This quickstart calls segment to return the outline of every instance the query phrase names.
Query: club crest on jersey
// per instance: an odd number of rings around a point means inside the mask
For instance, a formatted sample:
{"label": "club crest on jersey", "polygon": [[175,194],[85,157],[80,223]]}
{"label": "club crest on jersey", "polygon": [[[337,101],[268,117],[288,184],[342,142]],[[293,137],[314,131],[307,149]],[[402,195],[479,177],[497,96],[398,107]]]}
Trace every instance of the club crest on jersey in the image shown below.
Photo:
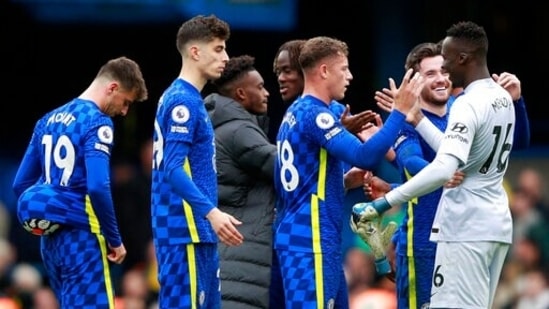
{"label": "club crest on jersey", "polygon": [[101,126],[98,130],[98,132],[97,132],[99,140],[103,143],[107,144],[111,144],[113,141],[113,131],[111,127],[109,126]]}
{"label": "club crest on jersey", "polygon": [[179,105],[175,107],[174,107],[171,114],[173,121],[177,123],[184,123],[189,120],[190,116],[190,113],[187,107],[183,105]]}
{"label": "club crest on jersey", "polygon": [[322,129],[328,129],[332,127],[334,125],[335,121],[331,114],[324,112],[319,114],[318,114],[315,120],[318,127]]}

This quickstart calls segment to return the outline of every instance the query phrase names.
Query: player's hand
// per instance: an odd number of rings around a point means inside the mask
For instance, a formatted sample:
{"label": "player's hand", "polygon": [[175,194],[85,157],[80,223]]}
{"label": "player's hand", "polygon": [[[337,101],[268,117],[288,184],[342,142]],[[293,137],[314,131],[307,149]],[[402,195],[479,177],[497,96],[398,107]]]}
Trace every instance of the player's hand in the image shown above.
{"label": "player's hand", "polygon": [[499,75],[497,74],[492,74],[492,78],[500,85],[509,92],[511,96],[513,101],[519,100],[521,95],[521,84],[519,79],[513,74],[506,72],[504,72]]}
{"label": "player's hand", "polygon": [[112,247],[110,244],[109,247],[110,251],[108,255],[107,254],[107,259],[112,262],[117,264],[121,264],[124,260],[127,254],[127,252],[124,245],[122,243],[121,245],[117,247]]}
{"label": "player's hand", "polygon": [[345,189],[353,189],[362,186],[363,180],[365,176],[366,173],[371,173],[371,172],[361,169],[357,167],[353,167],[347,171],[344,175],[344,185]]}
{"label": "player's hand", "polygon": [[385,181],[377,176],[375,176],[371,173],[365,173],[363,181],[363,190],[365,195],[368,199],[373,200],[383,197],[385,194],[391,190],[390,184]]}
{"label": "player's hand", "polygon": [[365,243],[368,244],[375,258],[375,263],[376,271],[381,275],[386,275],[392,272],[391,266],[385,253],[388,246],[391,241],[391,237],[397,228],[396,222],[391,221],[382,231],[380,220],[373,221],[359,222],[356,226],[356,230],[354,230]]}
{"label": "player's hand", "polygon": [[419,103],[419,98],[417,102],[406,115],[406,122],[410,123],[412,126],[416,127],[419,122],[424,118],[424,115],[421,109],[421,107]]}
{"label": "player's hand", "polygon": [[243,240],[243,236],[241,234],[237,229],[236,226],[242,224],[242,222],[233,217],[233,216],[221,211],[217,208],[215,208],[209,212],[206,217],[210,222],[220,241],[228,246],[236,246],[242,244]]}
{"label": "player's hand", "polygon": [[380,215],[386,211],[391,208],[391,206],[384,197],[375,200],[371,202],[358,203],[353,206],[352,211],[352,215],[351,220],[355,225],[361,222],[371,221],[377,219]]}
{"label": "player's hand", "polygon": [[347,103],[345,110],[340,117],[340,121],[345,128],[351,133],[356,134],[363,130],[365,127],[369,126],[369,123],[373,121],[377,113],[370,110],[366,110],[359,113],[355,115],[350,115],[350,107]]}
{"label": "player's hand", "polygon": [[457,170],[454,174],[452,178],[445,183],[444,186],[446,188],[454,188],[458,186],[463,182],[465,175],[465,173],[461,171]]}
{"label": "player's hand", "polygon": [[374,97],[377,106],[384,111],[389,113],[393,110],[394,106],[394,95],[391,90],[387,88],[384,88],[380,91],[376,91]]}
{"label": "player's hand", "polygon": [[418,99],[424,84],[424,78],[418,73],[420,72],[413,73],[413,68],[406,71],[400,86],[397,89],[395,82],[391,77],[389,80],[389,84],[391,92],[394,93],[394,108],[406,115],[415,105],[419,103]]}

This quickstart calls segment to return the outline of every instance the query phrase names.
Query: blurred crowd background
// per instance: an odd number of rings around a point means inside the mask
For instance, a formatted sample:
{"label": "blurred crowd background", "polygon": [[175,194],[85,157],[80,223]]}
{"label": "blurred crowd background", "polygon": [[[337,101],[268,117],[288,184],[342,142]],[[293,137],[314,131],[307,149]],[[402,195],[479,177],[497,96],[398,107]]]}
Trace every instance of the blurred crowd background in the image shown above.
{"label": "blurred crowd background", "polygon": [[[79,95],[96,73],[97,68],[109,58],[125,55],[135,60],[141,65],[149,90],[149,100],[135,105],[125,119],[115,119],[116,134],[112,165],[113,197],[128,256],[123,266],[113,268],[119,308],[155,308],[156,279],[154,253],[150,244],[150,174],[152,125],[157,101],[161,92],[178,74],[180,58],[175,47],[175,35],[180,23],[192,15],[213,13],[229,22],[233,30],[227,46],[230,56],[252,54],[270,92],[269,113],[273,128],[277,127],[285,107],[280,99],[272,64],[278,46],[287,40],[322,35],[332,36],[347,42],[350,48],[350,65],[354,78],[343,102],[351,105],[353,111],[372,109],[379,112],[373,99],[374,91],[386,86],[388,77],[400,78],[404,72],[403,63],[410,48],[423,41],[437,41],[444,37],[446,28],[459,20],[473,20],[486,28],[490,43],[488,58],[491,71],[497,73],[508,71],[519,76],[530,119],[532,137],[531,148],[513,153],[506,178],[514,220],[515,240],[502,276],[495,308],[549,309],[549,114],[543,112],[548,63],[545,59],[549,21],[540,3],[465,0],[458,3],[442,3],[438,1],[401,1],[227,0],[124,0],[5,0],[0,2],[0,36],[1,114],[5,118],[0,123],[0,308],[43,309],[58,308],[42,270],[38,238],[26,233],[17,223],[15,216],[16,201],[11,188],[14,175],[36,120],[46,111]],[[344,236],[344,249],[353,309],[363,307],[367,303],[392,305],[394,301],[394,285],[387,279],[376,277],[369,249],[347,229]],[[378,172],[390,179],[396,175],[390,166],[381,166]],[[388,219],[400,220],[403,214],[397,207]],[[349,203],[362,198],[361,192],[350,192]]]}

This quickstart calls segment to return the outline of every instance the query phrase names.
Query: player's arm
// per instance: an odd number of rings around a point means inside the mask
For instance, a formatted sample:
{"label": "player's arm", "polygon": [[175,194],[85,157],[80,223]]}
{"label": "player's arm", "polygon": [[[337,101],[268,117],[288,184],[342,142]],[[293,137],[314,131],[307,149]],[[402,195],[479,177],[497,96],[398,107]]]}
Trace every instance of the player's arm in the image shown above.
{"label": "player's arm", "polygon": [[526,108],[525,102],[522,96],[516,101],[513,101],[515,109],[515,127],[514,134],[513,149],[517,150],[522,149],[528,148],[530,144],[530,128],[528,116]]}
{"label": "player's arm", "polygon": [[384,159],[385,155],[392,145],[396,138],[400,129],[404,123],[405,119],[405,115],[400,112],[395,110],[389,116],[384,126],[369,139],[363,143],[352,134],[345,130],[340,131],[335,137],[328,140],[325,144],[326,149],[333,155],[341,159],[354,166],[367,170],[372,170]]}
{"label": "player's arm", "polygon": [[427,117],[422,117],[421,121],[415,126],[415,129],[433,150],[437,151],[439,148],[441,143],[444,138],[444,133],[439,130]]}
{"label": "player's arm", "polygon": [[451,154],[441,153],[436,156],[434,160],[413,177],[405,183],[386,194],[385,197],[389,205],[399,205],[418,196],[422,196],[431,192],[442,186],[453,177],[460,164],[460,160]]}
{"label": "player's arm", "polygon": [[239,127],[231,136],[231,143],[237,163],[240,166],[246,170],[265,179],[273,181],[274,176],[274,164],[276,156],[276,146],[268,141],[264,136],[258,127],[247,124]]}
{"label": "player's arm", "polygon": [[16,197],[19,197],[23,192],[37,181],[41,175],[41,171],[40,150],[39,148],[41,144],[35,140],[39,138],[37,133],[40,126],[40,122],[38,122],[35,127],[31,139],[20,164],[13,182],[12,188],[15,193]]}
{"label": "player's arm", "polygon": [[28,188],[35,183],[39,178],[41,174],[41,169],[38,149],[31,143],[27,148],[23,158],[15,176],[14,181],[12,187],[15,194],[17,198]]}
{"label": "player's arm", "polygon": [[86,155],[85,164],[86,164],[87,184],[88,193],[94,209],[100,223],[101,228],[109,244],[113,247],[118,247],[122,245],[122,240],[118,229],[111,192],[110,179],[110,167],[108,155],[99,151],[95,151]]}
{"label": "player's arm", "polygon": [[95,213],[98,218],[102,232],[103,232],[110,246],[115,247],[121,246],[122,242],[118,227],[111,193],[110,172],[110,155],[113,145],[113,136],[112,121],[105,117],[103,122],[98,124],[95,128],[91,128],[85,138],[85,157],[86,177],[88,194]]}
{"label": "player's arm", "polygon": [[167,141],[164,150],[165,152],[164,161],[166,165],[167,177],[175,193],[182,197],[188,203],[192,206],[194,212],[199,216],[208,219],[220,240],[227,245],[238,245],[243,242],[243,237],[234,226],[242,223],[232,216],[221,211],[201,192],[189,176],[184,170],[184,163],[189,151],[189,144],[181,141]]}
{"label": "player's arm", "polygon": [[396,159],[398,166],[405,170],[413,176],[426,166],[429,162],[423,158],[423,152],[420,145],[417,133],[410,130],[402,130],[396,142],[394,147],[396,154]]}
{"label": "player's arm", "polygon": [[203,194],[185,171],[183,167],[184,163],[189,151],[189,146],[186,142],[167,140],[164,149],[164,162],[166,165],[167,177],[171,186],[173,187],[174,192],[191,205],[194,211],[201,217],[205,217],[215,207],[207,197]]}

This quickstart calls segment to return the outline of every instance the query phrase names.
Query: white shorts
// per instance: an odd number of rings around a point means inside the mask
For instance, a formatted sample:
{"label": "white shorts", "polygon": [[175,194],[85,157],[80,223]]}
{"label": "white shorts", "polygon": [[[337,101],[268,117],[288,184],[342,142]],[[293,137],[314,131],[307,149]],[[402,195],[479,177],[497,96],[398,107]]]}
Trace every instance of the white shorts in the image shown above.
{"label": "white shorts", "polygon": [[485,242],[437,242],[437,248],[432,281],[430,308],[450,308],[479,309],[491,308],[502,268],[510,245],[504,243],[483,241]]}

